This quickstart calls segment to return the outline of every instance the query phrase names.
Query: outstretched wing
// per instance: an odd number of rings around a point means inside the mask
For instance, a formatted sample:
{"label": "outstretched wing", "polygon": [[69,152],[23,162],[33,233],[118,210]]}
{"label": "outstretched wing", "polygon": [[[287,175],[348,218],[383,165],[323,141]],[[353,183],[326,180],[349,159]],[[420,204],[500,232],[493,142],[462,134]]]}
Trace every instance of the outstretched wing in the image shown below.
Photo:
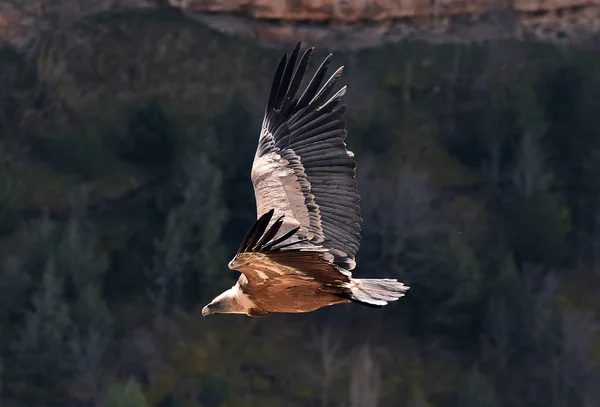
{"label": "outstretched wing", "polygon": [[351,271],[355,266],[355,255],[359,247],[361,224],[359,197],[355,175],[356,165],[351,152],[346,149],[345,140],[347,133],[343,116],[346,106],[339,104],[346,91],[345,85],[330,97],[334,86],[343,71],[342,66],[320,87],[331,60],[331,53],[322,63],[301,95],[297,95],[312,52],[312,48],[305,51],[296,67],[300,46],[299,42],[288,59],[286,53],[282,58],[274,77],[267,105],[251,175],[255,193],[258,219],[272,208],[276,216],[285,216],[281,228],[284,232],[298,228],[295,234],[297,238],[325,248],[332,255],[334,264]]}
{"label": "outstretched wing", "polygon": [[306,239],[296,239],[299,227],[294,228],[276,237],[285,221],[283,215],[277,219],[270,225],[275,210],[271,209],[259,218],[245,236],[234,258],[229,264],[230,269],[237,270],[246,276],[250,284],[256,285],[265,283],[272,279],[290,277],[315,281],[325,286],[340,286],[350,281],[351,273],[333,264],[326,249],[318,249]]}

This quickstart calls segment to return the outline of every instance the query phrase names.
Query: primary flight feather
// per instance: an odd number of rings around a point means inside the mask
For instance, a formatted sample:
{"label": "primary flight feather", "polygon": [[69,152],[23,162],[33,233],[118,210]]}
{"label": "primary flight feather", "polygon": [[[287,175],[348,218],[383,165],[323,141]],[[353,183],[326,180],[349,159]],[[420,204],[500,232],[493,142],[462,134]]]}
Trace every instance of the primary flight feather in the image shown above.
{"label": "primary flight feather", "polygon": [[322,86],[333,55],[327,56],[303,91],[299,92],[313,48],[306,49],[297,63],[300,47],[299,42],[289,56],[285,54],[278,65],[271,87],[251,173],[257,208],[257,220],[247,233],[229,267],[242,273],[235,285],[218,296],[201,311],[204,316],[216,313],[234,313],[252,316],[264,316],[274,312],[287,313],[310,312],[329,305],[353,302],[372,307],[381,307],[403,296],[408,287],[394,279],[354,279],[351,272],[356,266],[355,256],[359,246],[361,226],[360,201],[355,175],[356,166],[352,153],[346,149],[345,139],[347,134],[344,117],[346,106],[340,103],[346,92],[346,85],[333,94],[334,86],[343,72],[343,66],[336,70]]}

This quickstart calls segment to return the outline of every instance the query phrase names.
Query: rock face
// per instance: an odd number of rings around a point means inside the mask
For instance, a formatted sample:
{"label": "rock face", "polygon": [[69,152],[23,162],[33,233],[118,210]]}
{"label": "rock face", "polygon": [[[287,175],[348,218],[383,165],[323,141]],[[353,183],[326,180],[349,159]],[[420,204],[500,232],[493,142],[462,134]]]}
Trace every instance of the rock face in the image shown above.
{"label": "rock face", "polygon": [[197,18],[217,29],[256,39],[267,44],[290,43],[302,38],[312,43],[323,43],[330,47],[357,48],[409,38],[440,42],[468,42],[501,39],[534,39],[546,42],[595,48],[600,44],[600,0],[279,0],[245,0],[211,1],[191,0],[186,6],[187,11],[197,13]]}
{"label": "rock face", "polygon": [[55,0],[51,1],[11,0],[0,0],[0,42],[22,43],[35,29],[47,22],[74,18],[110,10],[149,8],[175,8],[218,30],[253,39],[267,45],[281,46],[301,40],[332,48],[359,48],[406,39],[418,39],[442,43],[481,41],[503,39],[534,39],[540,41],[594,49],[600,47],[600,0]]}

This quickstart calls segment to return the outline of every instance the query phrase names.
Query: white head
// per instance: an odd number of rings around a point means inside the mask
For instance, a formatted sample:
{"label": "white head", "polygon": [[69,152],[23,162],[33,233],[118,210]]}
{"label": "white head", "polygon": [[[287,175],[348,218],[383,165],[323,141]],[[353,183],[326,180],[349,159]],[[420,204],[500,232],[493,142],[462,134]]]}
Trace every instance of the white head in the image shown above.
{"label": "white head", "polygon": [[215,298],[207,305],[202,310],[202,315],[205,317],[211,314],[222,313],[249,314],[254,306],[252,301],[242,290],[238,282],[233,287],[225,291]]}

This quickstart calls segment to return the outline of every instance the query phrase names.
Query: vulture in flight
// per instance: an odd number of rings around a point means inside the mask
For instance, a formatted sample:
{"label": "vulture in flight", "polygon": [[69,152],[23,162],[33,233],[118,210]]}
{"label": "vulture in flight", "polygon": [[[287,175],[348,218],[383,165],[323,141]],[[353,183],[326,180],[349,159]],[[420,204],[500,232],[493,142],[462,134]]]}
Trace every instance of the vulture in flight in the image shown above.
{"label": "vulture in flight", "polygon": [[403,296],[409,287],[394,279],[355,279],[351,272],[356,266],[355,256],[359,247],[361,219],[353,153],[346,149],[345,139],[347,134],[344,117],[346,107],[341,101],[346,92],[346,85],[331,95],[344,67],[336,70],[322,86],[332,55],[327,56],[303,91],[299,92],[313,48],[307,49],[298,60],[300,48],[299,42],[290,55],[283,56],[274,75],[251,172],[257,208],[257,220],[247,233],[228,267],[241,273],[235,285],[218,296],[202,309],[203,316],[218,313],[233,313],[251,316],[265,316],[271,313],[295,313],[310,312],[326,306],[351,302],[378,308]]}

